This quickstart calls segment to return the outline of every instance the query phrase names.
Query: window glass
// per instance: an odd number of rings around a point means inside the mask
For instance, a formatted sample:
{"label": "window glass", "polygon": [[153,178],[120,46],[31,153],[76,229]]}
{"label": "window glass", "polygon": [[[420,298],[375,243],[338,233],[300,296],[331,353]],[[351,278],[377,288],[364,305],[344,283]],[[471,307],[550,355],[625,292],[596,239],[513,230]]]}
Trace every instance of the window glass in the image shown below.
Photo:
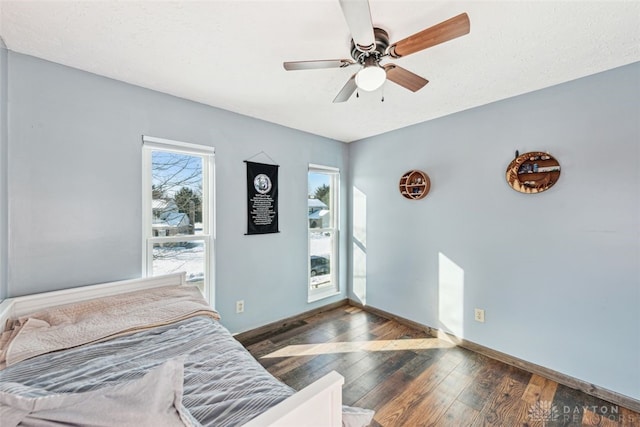
{"label": "window glass", "polygon": [[154,150],[152,154],[152,236],[190,235],[203,233],[202,218],[203,160],[201,156],[197,156],[180,153]]}
{"label": "window glass", "polygon": [[204,294],[205,266],[205,245],[203,241],[185,241],[180,242],[154,243],[152,253],[152,270],[154,275],[170,274],[183,271],[186,272],[186,282],[198,286]]}
{"label": "window glass", "polygon": [[186,277],[186,282],[198,286],[208,300],[213,305],[212,249],[213,241],[212,235],[213,223],[211,203],[213,199],[212,190],[213,149],[202,147],[191,144],[175,142],[149,137],[144,137],[143,155],[145,172],[143,176],[144,238],[143,268],[145,276],[153,276],[184,272]]}
{"label": "window glass", "polygon": [[335,169],[316,167],[310,167],[308,175],[308,233],[309,255],[309,298],[313,300],[318,299],[323,294],[331,293],[338,290],[337,277],[337,253],[336,206],[338,182],[338,173]]}

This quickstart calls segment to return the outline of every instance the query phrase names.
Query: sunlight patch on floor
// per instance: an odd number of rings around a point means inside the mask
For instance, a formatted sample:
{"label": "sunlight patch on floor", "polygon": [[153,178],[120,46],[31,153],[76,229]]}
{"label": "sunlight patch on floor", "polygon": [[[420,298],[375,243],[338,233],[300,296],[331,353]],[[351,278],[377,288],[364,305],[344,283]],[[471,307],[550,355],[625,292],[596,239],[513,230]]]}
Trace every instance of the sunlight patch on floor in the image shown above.
{"label": "sunlight patch on floor", "polygon": [[302,356],[367,351],[385,351],[418,350],[455,347],[455,344],[435,338],[423,338],[419,339],[382,340],[368,341],[343,342],[315,344],[291,345],[261,357],[263,358],[272,358]]}

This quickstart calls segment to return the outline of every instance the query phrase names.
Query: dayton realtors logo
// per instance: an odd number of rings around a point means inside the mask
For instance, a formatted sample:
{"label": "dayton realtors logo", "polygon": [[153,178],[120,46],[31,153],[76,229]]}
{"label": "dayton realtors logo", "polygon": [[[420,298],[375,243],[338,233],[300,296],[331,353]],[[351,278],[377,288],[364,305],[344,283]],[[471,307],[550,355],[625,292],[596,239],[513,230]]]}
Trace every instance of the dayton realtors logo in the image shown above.
{"label": "dayton realtors logo", "polygon": [[564,405],[560,407],[555,405],[550,401],[538,401],[529,408],[529,420],[534,421],[541,422],[544,427],[551,425],[556,422],[563,423],[581,423],[584,421],[585,413],[589,412],[590,422],[595,422],[597,425],[604,420],[614,421],[619,423],[624,422],[633,425],[640,420],[636,419],[630,419],[628,415],[620,414],[620,408],[615,405],[606,406],[606,405],[599,406],[595,405],[590,406],[584,405],[574,405],[576,406]]}

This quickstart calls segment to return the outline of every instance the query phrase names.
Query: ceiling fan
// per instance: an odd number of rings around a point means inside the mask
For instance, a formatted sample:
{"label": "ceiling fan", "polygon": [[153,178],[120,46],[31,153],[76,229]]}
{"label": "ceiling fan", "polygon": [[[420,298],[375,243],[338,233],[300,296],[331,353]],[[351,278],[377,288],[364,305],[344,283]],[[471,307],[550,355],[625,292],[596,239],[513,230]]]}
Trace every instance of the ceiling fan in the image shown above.
{"label": "ceiling fan", "polygon": [[386,31],[380,28],[373,27],[368,0],[339,0],[344,15],[352,37],[351,44],[351,55],[353,59],[339,59],[284,62],[285,71],[332,68],[343,68],[358,64],[362,68],[350,78],[332,102],[346,102],[356,90],[375,91],[387,80],[391,81],[415,93],[427,84],[428,80],[394,64],[381,64],[382,59],[388,56],[392,58],[400,58],[470,33],[470,22],[467,14],[463,13],[412,35],[391,45]]}

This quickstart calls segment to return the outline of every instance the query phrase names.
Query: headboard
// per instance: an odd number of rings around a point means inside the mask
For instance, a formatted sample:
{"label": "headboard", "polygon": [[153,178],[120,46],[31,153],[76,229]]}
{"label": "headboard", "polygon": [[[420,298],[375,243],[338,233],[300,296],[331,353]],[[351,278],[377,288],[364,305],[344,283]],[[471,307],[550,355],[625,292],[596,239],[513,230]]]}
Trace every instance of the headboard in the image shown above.
{"label": "headboard", "polygon": [[186,274],[182,272],[173,274],[144,278],[140,278],[72,288],[5,299],[0,305],[0,332],[3,332],[8,320],[46,308],[113,295],[139,290],[172,285],[185,285]]}

